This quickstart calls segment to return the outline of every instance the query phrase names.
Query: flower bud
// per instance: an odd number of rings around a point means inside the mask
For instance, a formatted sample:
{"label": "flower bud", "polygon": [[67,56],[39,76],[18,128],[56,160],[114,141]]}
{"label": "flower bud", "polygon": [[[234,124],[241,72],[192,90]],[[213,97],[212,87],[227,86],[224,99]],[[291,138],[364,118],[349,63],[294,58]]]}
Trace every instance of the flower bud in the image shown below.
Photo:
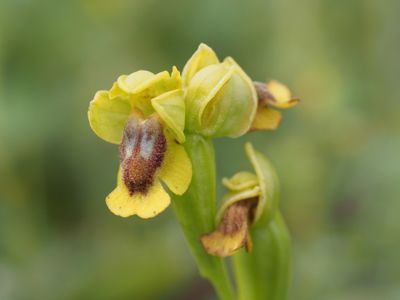
{"label": "flower bud", "polygon": [[186,125],[188,131],[199,133],[208,137],[220,137],[224,136],[235,137],[242,135],[248,131],[254,118],[257,107],[257,97],[255,89],[252,82],[248,76],[232,58],[228,57],[222,63],[218,61],[212,49],[202,44],[185,66],[183,76],[186,92]]}

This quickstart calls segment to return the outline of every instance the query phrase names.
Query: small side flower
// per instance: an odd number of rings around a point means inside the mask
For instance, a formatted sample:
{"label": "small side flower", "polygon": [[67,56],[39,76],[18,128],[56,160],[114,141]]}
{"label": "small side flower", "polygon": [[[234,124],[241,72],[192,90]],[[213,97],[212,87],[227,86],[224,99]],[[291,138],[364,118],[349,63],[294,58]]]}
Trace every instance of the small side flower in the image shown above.
{"label": "small side flower", "polygon": [[275,109],[286,109],[295,106],[301,100],[298,98],[293,98],[289,89],[287,86],[275,80],[271,80],[265,83],[254,81],[254,86],[257,92],[258,104],[256,115],[251,126],[251,130],[275,130],[279,125],[282,118],[282,113]]}
{"label": "small side flower", "polygon": [[278,208],[278,199],[279,187],[276,174],[272,166],[266,158],[260,153],[254,150],[251,144],[247,143],[245,146],[246,153],[250,160],[255,170],[255,174],[247,172],[239,172],[232,177],[223,179],[224,186],[229,189],[229,193],[225,197],[223,204],[217,216],[217,221],[218,227],[215,231],[202,235],[201,240],[203,246],[209,254],[223,257],[232,255],[243,247],[250,252],[252,248],[252,240],[250,234],[250,228],[262,224],[268,223],[272,218]]}

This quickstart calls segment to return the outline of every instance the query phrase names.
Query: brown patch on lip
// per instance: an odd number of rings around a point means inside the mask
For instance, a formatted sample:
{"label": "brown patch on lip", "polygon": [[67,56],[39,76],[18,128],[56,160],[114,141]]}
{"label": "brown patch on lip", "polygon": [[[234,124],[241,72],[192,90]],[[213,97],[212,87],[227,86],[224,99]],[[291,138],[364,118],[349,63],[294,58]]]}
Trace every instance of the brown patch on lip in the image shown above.
{"label": "brown patch on lip", "polygon": [[157,117],[151,117],[147,120],[143,121],[135,117],[131,117],[126,124],[122,141],[119,148],[123,180],[131,195],[137,193],[146,194],[153,183],[155,174],[158,168],[161,167],[167,147],[166,139],[164,135],[162,126]]}
{"label": "brown patch on lip", "polygon": [[261,106],[265,106],[268,104],[272,103],[276,103],[276,100],[272,93],[269,91],[267,85],[264,83],[256,81],[254,81],[253,84],[255,88],[257,95],[258,100],[258,104]]}
{"label": "brown patch on lip", "polygon": [[231,235],[236,233],[242,229],[252,218],[252,207],[254,207],[256,203],[250,199],[248,200],[244,200],[236,202],[231,205],[227,208],[225,212],[218,230],[220,230],[223,234],[227,235]]}

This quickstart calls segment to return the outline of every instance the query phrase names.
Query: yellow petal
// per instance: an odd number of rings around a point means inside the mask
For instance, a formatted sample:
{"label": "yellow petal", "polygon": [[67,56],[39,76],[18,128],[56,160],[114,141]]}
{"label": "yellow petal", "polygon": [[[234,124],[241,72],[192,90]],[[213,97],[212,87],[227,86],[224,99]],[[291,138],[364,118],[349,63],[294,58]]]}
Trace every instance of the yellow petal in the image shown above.
{"label": "yellow petal", "polygon": [[243,171],[237,173],[233,176],[230,178],[223,178],[222,181],[223,185],[232,191],[241,191],[243,190],[252,188],[258,184],[258,180],[256,175],[252,173]]}
{"label": "yellow petal", "polygon": [[197,50],[187,62],[183,70],[182,75],[184,83],[188,85],[190,81],[196,73],[205,67],[210,65],[219,63],[218,58],[213,50],[207,45],[202,43],[199,46]]}
{"label": "yellow petal", "polygon": [[166,124],[174,133],[177,139],[181,143],[185,142],[184,128],[185,124],[185,105],[183,95],[183,90],[177,89],[169,92],[164,93],[157,97],[152,99],[151,102],[153,107],[160,117]]}
{"label": "yellow petal", "polygon": [[113,99],[117,97],[124,98],[129,98],[129,94],[128,94],[120,88],[117,82],[114,82],[113,86],[112,87],[109,91],[109,95],[110,99]]}
{"label": "yellow petal", "polygon": [[220,208],[217,213],[216,220],[217,223],[220,223],[224,215],[226,210],[232,205],[235,203],[245,200],[254,199],[258,199],[261,195],[261,191],[260,187],[257,185],[254,187],[240,191],[237,191],[229,193],[224,196],[223,202]]}
{"label": "yellow petal", "polygon": [[[154,111],[153,107],[150,100],[164,93],[181,87],[181,80],[180,75],[178,70],[174,67],[171,75],[166,71],[161,72],[153,75],[135,86],[134,84],[130,84],[128,92],[132,95],[131,98],[134,106],[141,110],[147,116],[153,113]],[[118,83],[120,86],[124,84],[127,86],[124,82],[124,78],[119,77]],[[132,76],[134,73],[128,76]]]}
{"label": "yellow petal", "polygon": [[121,170],[118,175],[118,183],[116,188],[110,193],[106,199],[107,205],[111,212],[119,216],[124,217],[135,215],[137,215],[142,218],[150,218],[154,217],[166,209],[170,203],[170,197],[163,188],[160,183],[159,180],[155,179],[154,183],[146,194],[136,193],[131,196],[122,179]]}
{"label": "yellow petal", "polygon": [[151,80],[154,80],[155,76],[152,72],[141,70],[130,74],[131,75],[123,75],[119,76],[118,81],[117,79],[118,86],[120,89],[127,93],[134,93],[143,88],[146,87]]}
{"label": "yellow petal", "polygon": [[92,129],[99,137],[110,143],[118,144],[122,141],[122,136],[125,124],[131,112],[131,107],[130,102],[126,99],[118,97],[111,100],[107,91],[98,91],[94,98],[90,103],[88,113],[89,122]]}
{"label": "yellow petal", "polygon": [[171,138],[167,138],[167,150],[165,154],[164,160],[158,175],[163,182],[165,183],[172,192],[178,195],[182,195],[188,188],[190,184],[192,176],[192,165],[190,159],[187,154],[183,146],[177,143]]}
{"label": "yellow petal", "polygon": [[278,126],[280,122],[282,117],[281,113],[275,110],[271,109],[267,107],[258,107],[257,110],[256,115],[251,126],[251,130],[275,130]]}
{"label": "yellow petal", "polygon": [[291,93],[288,87],[285,85],[275,80],[271,80],[266,83],[266,85],[268,90],[274,97],[275,100],[276,101],[269,103],[275,107],[283,109],[292,107],[296,105],[299,101],[299,99],[297,98],[291,98]]}
{"label": "yellow petal", "polygon": [[180,73],[176,66],[173,66],[170,78],[169,87],[169,89],[173,89],[182,88],[182,78]]}

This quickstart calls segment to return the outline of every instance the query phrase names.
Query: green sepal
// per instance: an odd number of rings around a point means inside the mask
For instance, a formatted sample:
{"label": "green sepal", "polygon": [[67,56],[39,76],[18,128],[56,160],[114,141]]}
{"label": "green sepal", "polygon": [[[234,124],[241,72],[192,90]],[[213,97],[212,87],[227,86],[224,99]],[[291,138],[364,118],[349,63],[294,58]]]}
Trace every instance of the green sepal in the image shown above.
{"label": "green sepal", "polygon": [[250,143],[245,143],[245,149],[246,153],[252,164],[257,176],[259,182],[259,186],[261,191],[255,214],[253,224],[269,222],[275,214],[279,206],[279,193],[280,191],[278,178],[275,169],[269,160],[262,154],[254,149]]}

